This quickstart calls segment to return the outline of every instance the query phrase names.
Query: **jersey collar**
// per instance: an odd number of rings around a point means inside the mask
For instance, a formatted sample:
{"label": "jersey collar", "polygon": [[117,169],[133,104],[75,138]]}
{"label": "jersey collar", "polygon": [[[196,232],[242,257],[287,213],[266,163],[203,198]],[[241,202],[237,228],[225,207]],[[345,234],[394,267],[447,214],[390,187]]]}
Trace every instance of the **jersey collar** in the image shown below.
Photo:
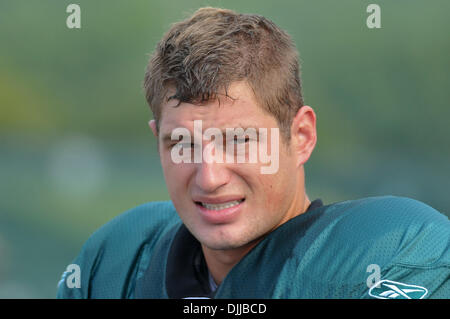
{"label": "jersey collar", "polygon": [[[168,256],[165,281],[167,294],[169,298],[179,299],[182,298],[193,298],[197,297],[202,298],[211,298],[215,295],[211,289],[209,281],[209,274],[205,260],[202,252],[200,243],[197,240],[188,230],[183,223],[176,234],[171,246]],[[319,207],[323,206],[321,199],[316,199],[311,203],[306,211],[312,210]]]}

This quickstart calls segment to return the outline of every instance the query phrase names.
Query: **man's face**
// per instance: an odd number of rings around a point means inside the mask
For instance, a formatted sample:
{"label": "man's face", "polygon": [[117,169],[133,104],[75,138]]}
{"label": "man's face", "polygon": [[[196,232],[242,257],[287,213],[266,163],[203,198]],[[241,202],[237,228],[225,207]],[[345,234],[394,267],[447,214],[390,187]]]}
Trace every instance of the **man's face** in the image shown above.
{"label": "man's face", "polygon": [[[300,209],[293,206],[298,205],[298,188],[300,184],[297,172],[298,168],[298,161],[290,143],[286,144],[281,136],[272,144],[273,128],[279,128],[276,119],[258,106],[251,89],[245,82],[236,82],[230,86],[228,93],[233,99],[221,97],[219,101],[215,100],[203,105],[195,105],[182,102],[178,107],[174,107],[178,101],[170,101],[163,105],[158,137],[161,162],[169,194],[180,217],[188,229],[202,244],[211,249],[232,249],[244,246],[260,238],[290,218],[293,210]],[[201,123],[203,132],[210,128],[220,129],[223,133],[223,162],[201,160],[197,163],[178,163],[174,161],[172,148],[180,141],[169,139],[175,129],[181,128],[189,130],[193,144],[200,142],[204,150],[212,150],[216,155],[221,144],[213,139],[203,138],[194,142],[194,122]],[[271,159],[279,161],[277,170],[269,174],[263,174],[261,168],[270,164],[261,162],[259,154],[256,162],[248,162],[251,142],[261,148],[261,143],[265,143],[269,154],[278,150],[278,158]],[[259,135],[257,140],[231,141],[226,139],[226,128],[254,128],[259,133],[266,129],[267,135],[265,139]],[[238,143],[246,144],[246,161],[242,163],[225,160],[225,154],[230,152],[229,144],[234,146]]]}

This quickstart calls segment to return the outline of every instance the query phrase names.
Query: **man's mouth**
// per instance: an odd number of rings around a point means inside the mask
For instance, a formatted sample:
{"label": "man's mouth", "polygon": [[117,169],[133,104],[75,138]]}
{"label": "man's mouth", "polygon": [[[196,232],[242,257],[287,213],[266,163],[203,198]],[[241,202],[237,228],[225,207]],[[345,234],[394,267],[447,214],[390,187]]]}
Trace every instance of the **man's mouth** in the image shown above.
{"label": "man's mouth", "polygon": [[225,195],[218,197],[194,197],[194,202],[198,209],[198,213],[199,213],[203,220],[209,224],[227,224],[237,220],[243,208],[245,197],[237,195]]}
{"label": "man's mouth", "polygon": [[246,199],[243,199],[239,200],[235,200],[222,203],[216,203],[216,204],[201,202],[196,202],[196,203],[201,205],[207,209],[209,210],[213,210],[218,211],[236,206],[243,202]]}

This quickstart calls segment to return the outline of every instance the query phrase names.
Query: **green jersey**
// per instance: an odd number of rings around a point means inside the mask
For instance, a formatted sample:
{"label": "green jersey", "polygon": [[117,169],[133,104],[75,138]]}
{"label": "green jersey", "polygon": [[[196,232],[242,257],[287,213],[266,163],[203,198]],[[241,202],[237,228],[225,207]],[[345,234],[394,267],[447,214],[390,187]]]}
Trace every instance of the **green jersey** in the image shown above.
{"label": "green jersey", "polygon": [[208,271],[199,243],[184,226],[171,202],[159,202],[147,203],[118,216],[103,226],[90,237],[73,263],[79,267],[80,282],[76,287],[68,284],[72,273],[64,272],[57,294],[58,298],[177,298],[198,297],[221,298],[425,298],[450,298],[450,222],[447,217],[424,203],[408,198],[385,196],[322,205],[320,200],[313,201],[308,210],[278,227],[257,244],[251,251],[234,266],[215,291],[208,282]]}

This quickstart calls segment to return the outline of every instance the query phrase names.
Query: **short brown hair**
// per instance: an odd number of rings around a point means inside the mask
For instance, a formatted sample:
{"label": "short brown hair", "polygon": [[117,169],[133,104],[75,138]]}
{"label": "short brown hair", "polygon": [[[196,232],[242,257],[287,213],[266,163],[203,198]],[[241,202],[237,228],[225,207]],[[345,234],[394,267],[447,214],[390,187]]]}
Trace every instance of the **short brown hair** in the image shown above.
{"label": "short brown hair", "polygon": [[166,96],[168,86],[174,86],[176,93],[167,99],[175,98],[180,102],[201,103],[217,97],[220,92],[226,92],[231,82],[245,80],[253,90],[260,106],[275,117],[284,136],[289,140],[292,119],[303,104],[298,53],[292,40],[288,34],[265,17],[254,14],[239,14],[230,10],[206,7],[199,9],[188,19],[174,24],[157,45],[156,49],[149,61],[145,75],[144,86],[147,101],[152,111],[158,130],[162,104]]}

